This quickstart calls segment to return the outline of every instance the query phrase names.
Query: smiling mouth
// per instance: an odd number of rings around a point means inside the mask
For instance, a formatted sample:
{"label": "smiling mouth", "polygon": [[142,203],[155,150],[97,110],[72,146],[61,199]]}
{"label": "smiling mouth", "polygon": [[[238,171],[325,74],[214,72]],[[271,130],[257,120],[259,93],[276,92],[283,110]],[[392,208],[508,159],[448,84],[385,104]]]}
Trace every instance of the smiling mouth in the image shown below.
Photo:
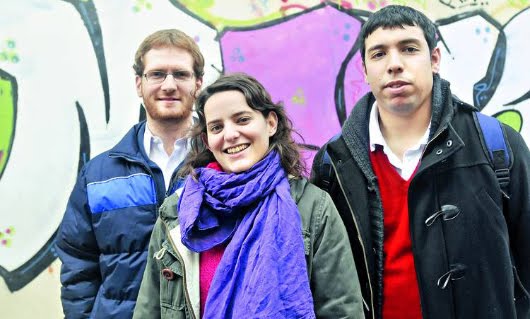
{"label": "smiling mouth", "polygon": [[251,145],[249,144],[243,144],[233,147],[227,148],[224,152],[229,154],[233,154],[238,153],[246,149]]}

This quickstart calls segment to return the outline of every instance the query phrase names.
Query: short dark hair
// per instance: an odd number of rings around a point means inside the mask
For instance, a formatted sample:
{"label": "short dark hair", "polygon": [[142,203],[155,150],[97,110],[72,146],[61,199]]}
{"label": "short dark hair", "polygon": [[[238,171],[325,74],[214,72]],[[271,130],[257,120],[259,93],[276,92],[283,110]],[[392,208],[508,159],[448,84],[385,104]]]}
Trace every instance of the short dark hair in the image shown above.
{"label": "short dark hair", "polygon": [[367,37],[379,28],[387,29],[398,28],[404,28],[404,26],[417,26],[422,29],[431,54],[436,46],[436,26],[431,20],[422,13],[413,8],[399,5],[390,5],[379,10],[371,15],[367,21],[362,27],[358,38],[361,39],[360,46],[361,55],[363,63],[365,63],[365,42]]}
{"label": "short dark hair", "polygon": [[292,122],[288,117],[284,107],[282,103],[273,103],[270,95],[263,86],[253,77],[244,73],[234,73],[219,77],[216,81],[204,89],[199,95],[196,101],[196,111],[198,116],[198,120],[195,124],[192,130],[191,145],[191,150],[183,168],[179,173],[180,177],[190,174],[194,175],[194,168],[202,167],[215,160],[215,158],[210,150],[208,150],[202,141],[202,135],[207,133],[204,109],[206,103],[214,94],[227,91],[238,91],[243,94],[249,107],[260,112],[264,117],[268,116],[270,112],[275,112],[278,119],[278,124],[276,132],[269,140],[270,144],[269,148],[277,151],[280,156],[282,166],[287,173],[295,177],[300,177],[304,174],[306,169],[300,155],[300,148],[294,140],[291,134],[295,133],[292,126]]}
{"label": "short dark hair", "polygon": [[197,79],[201,79],[204,74],[204,58],[197,44],[192,38],[182,31],[175,29],[168,29],[164,30],[160,30],[155,32],[144,39],[138,48],[135,54],[135,59],[133,67],[136,74],[141,77],[143,74],[145,66],[143,61],[145,54],[152,49],[169,48],[175,47],[189,52],[193,59],[193,71]]}

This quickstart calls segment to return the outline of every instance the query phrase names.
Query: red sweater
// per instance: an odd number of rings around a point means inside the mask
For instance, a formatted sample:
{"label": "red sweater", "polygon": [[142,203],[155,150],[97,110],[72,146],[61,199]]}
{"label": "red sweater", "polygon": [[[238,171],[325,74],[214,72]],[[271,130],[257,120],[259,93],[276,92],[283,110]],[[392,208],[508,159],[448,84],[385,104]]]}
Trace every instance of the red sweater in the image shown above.
{"label": "red sweater", "polygon": [[404,180],[390,163],[382,150],[378,150],[369,153],[374,171],[378,179],[382,200],[384,216],[384,242],[383,297],[383,319],[404,318],[411,319],[422,318],[419,293],[410,235],[408,204],[408,190],[412,176],[408,181]]}

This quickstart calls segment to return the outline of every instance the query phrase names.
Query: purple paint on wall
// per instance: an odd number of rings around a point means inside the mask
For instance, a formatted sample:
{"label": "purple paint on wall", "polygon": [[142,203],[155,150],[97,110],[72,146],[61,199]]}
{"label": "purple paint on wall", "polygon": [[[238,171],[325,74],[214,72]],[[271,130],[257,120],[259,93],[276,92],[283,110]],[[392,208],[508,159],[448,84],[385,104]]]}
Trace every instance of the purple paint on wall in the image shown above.
{"label": "purple paint on wall", "polygon": [[359,99],[369,91],[370,91],[369,85],[365,82],[361,56],[359,52],[357,52],[350,61],[347,66],[344,79],[344,85],[346,112],[346,116],[350,114],[351,111]]}
{"label": "purple paint on wall", "polygon": [[[283,101],[296,129],[303,136],[305,143],[320,146],[340,130],[334,98],[335,87],[337,82],[341,67],[355,43],[360,27],[360,22],[353,17],[330,6],[326,6],[317,10],[308,12],[279,24],[266,26],[253,30],[239,30],[226,32],[220,40],[225,73],[240,71],[248,73],[256,77],[272,95],[274,101]],[[345,89],[349,91],[358,85],[358,81],[363,81],[363,73],[357,74],[357,68],[352,68],[346,78]],[[347,92],[346,99],[347,105],[351,105],[351,92]],[[354,64],[358,60],[352,59]]]}

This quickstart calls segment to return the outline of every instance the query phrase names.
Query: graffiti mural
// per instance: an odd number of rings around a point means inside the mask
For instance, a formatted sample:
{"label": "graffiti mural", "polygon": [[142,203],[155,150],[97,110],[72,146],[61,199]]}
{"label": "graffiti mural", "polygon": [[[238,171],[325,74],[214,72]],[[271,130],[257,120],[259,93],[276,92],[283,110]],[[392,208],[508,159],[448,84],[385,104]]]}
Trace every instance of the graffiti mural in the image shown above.
{"label": "graffiti mural", "polygon": [[[0,69],[0,125],[3,129],[0,132],[0,179],[4,170],[4,169],[7,164],[14,136],[14,129],[16,125],[16,111],[17,89],[16,80],[10,75]],[[6,53],[5,58],[16,62],[15,56],[17,55],[8,56]],[[14,47],[14,42],[10,40],[13,44],[10,48]]]}
{"label": "graffiti mural", "polygon": [[441,75],[450,81],[454,93],[483,112],[492,115],[517,130],[530,144],[530,61],[524,56],[529,46],[527,32],[530,28],[530,0],[507,1],[341,0],[330,1],[312,0],[238,0],[230,1],[208,0],[23,0],[1,2],[0,41],[0,274],[9,295],[24,290],[40,273],[53,273],[49,267],[56,258],[53,249],[53,240],[78,172],[86,161],[112,146],[143,116],[141,101],[136,95],[132,65],[136,47],[144,37],[158,29],[179,28],[193,37],[206,58],[205,84],[210,83],[223,73],[244,71],[258,78],[272,94],[274,100],[283,102],[300,136],[296,140],[309,148],[308,163],[321,145],[337,132],[358,99],[369,90],[364,78],[357,35],[363,23],[373,11],[391,4],[406,4],[425,12],[437,23],[439,44],[442,54]]}
{"label": "graffiti mural", "polygon": [[[356,49],[354,45],[361,26],[361,19],[356,17],[354,13],[341,11],[335,6],[325,5],[289,17],[280,22],[276,21],[242,29],[227,29],[219,36],[223,55],[223,64],[225,72],[243,71],[253,75],[261,81],[275,99],[283,101],[296,129],[302,134],[305,144],[314,147],[324,144],[335,132],[339,131],[347,112],[343,101],[336,103],[336,95],[343,99],[342,93],[347,91],[349,108],[369,89],[366,85],[361,85],[361,89],[354,87],[359,83],[363,83],[363,73],[352,72],[344,83],[345,68],[351,63],[360,68],[360,58],[351,58]],[[303,56],[311,56],[310,62],[304,61]],[[351,96],[350,92],[355,92],[356,96]]]}

